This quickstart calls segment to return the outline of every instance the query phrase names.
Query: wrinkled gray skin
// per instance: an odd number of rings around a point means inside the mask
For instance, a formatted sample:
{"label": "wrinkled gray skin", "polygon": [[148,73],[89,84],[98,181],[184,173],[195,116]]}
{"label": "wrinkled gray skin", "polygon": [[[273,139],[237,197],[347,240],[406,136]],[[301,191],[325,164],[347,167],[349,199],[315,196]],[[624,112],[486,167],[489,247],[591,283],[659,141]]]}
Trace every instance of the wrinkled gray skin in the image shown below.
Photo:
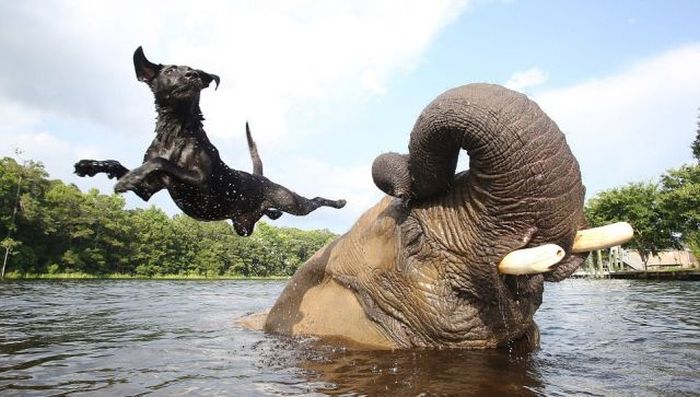
{"label": "wrinkled gray skin", "polygon": [[[335,307],[306,308],[302,297],[327,285],[338,285],[353,292],[370,323],[362,327],[377,330],[365,342],[396,348],[429,347],[456,347],[483,348],[503,346],[525,340],[533,347],[539,337],[532,317],[541,303],[544,281],[559,281],[569,276],[583,261],[584,256],[570,254],[576,231],[584,227],[583,208],[584,192],[578,164],[556,124],[533,102],[523,95],[496,85],[471,84],[446,91],[427,106],[418,119],[412,131],[407,155],[391,153],[378,156],[372,168],[373,177],[379,189],[402,200],[384,200],[368,211],[349,232],[307,263],[294,277],[267,318],[266,329],[273,332],[295,333],[294,322],[302,324],[306,312],[344,310]],[[567,255],[552,271],[543,275],[515,276],[498,274],[497,265],[509,251],[555,242],[566,250]],[[454,175],[460,148],[469,154],[469,171]],[[302,328],[304,333],[314,333],[315,324]]]}
{"label": "wrinkled gray skin", "polygon": [[[557,125],[533,102],[524,95],[497,85],[487,84],[469,84],[445,92],[428,105],[418,119],[411,134],[409,154],[385,153],[376,158],[372,168],[373,181],[380,189],[390,195],[407,201],[414,200],[420,201],[443,195],[452,188],[459,151],[464,148],[469,156],[469,171],[463,177],[469,200],[465,200],[465,209],[471,211],[471,224],[497,226],[483,231],[489,235],[497,234],[488,244],[528,247],[553,242],[563,247],[571,247],[576,231],[584,225],[583,208],[585,189],[581,181],[579,166]],[[559,281],[569,275],[560,264],[558,272],[548,274],[547,281]],[[531,234],[527,244],[521,244],[522,238]],[[509,235],[517,241],[511,242],[502,238]]]}

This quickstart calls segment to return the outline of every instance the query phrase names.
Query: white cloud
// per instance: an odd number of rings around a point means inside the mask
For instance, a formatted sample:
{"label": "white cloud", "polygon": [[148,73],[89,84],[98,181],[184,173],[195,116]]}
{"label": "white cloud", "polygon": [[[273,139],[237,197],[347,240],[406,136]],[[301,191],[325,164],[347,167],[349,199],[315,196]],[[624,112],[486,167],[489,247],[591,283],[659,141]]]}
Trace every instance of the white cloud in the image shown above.
{"label": "white cloud", "polygon": [[537,66],[524,71],[515,72],[504,85],[506,87],[516,91],[523,91],[528,88],[540,85],[548,80],[548,75],[539,68]]}
{"label": "white cloud", "polygon": [[567,139],[581,165],[584,182],[587,186],[589,197],[600,190],[622,185],[630,181],[649,180],[670,168],[691,160],[690,144],[694,138],[700,98],[700,43],[675,49],[632,65],[616,74],[591,80],[569,87],[534,94],[534,98],[567,135]]}
{"label": "white cloud", "polygon": [[244,120],[249,119],[257,126],[259,140],[263,143],[280,143],[290,136],[287,126],[295,110],[313,102],[341,96],[369,96],[383,94],[392,75],[413,65],[438,32],[457,17],[466,4],[465,0],[415,1],[355,1],[337,2],[315,1],[292,2],[282,1],[244,3],[221,0],[195,6],[186,1],[171,1],[166,8],[159,2],[123,1],[94,2],[90,1],[5,3],[0,6],[0,33],[6,62],[0,68],[0,88],[3,95],[46,111],[85,118],[113,127],[122,134],[131,133],[153,117],[147,88],[136,82],[131,64],[131,52],[142,43],[147,56],[156,62],[186,64],[218,74],[223,78],[220,91],[202,94],[210,135],[222,137],[242,137]]}
{"label": "white cloud", "polygon": [[[223,81],[218,90],[208,89],[201,95],[207,131],[232,167],[249,167],[243,134],[245,121],[250,120],[256,140],[264,151],[274,155],[264,157],[266,170],[285,169],[273,179],[305,195],[348,198],[348,207],[340,212],[330,209],[319,210],[319,216],[295,219],[291,224],[348,225],[380,195],[371,183],[368,165],[343,167],[326,165],[327,159],[303,160],[303,145],[287,145],[300,138],[306,140],[302,131],[291,131],[289,126],[298,118],[313,119],[318,103],[360,101],[385,94],[394,76],[412,69],[438,33],[464,11],[469,0],[396,0],[324,1],[320,0],[248,2],[210,1],[195,6],[191,1],[147,2],[131,0],[50,2],[29,0],[22,2],[0,2],[0,50],[3,54],[0,70],[0,114],[16,114],[16,126],[0,125],[0,140],[25,147],[25,157],[43,161],[52,175],[83,187],[96,186],[109,193],[112,183],[104,178],[79,179],[71,175],[72,165],[78,158],[115,158],[128,167],[135,167],[152,136],[154,114],[151,95],[146,86],[136,81],[130,56],[139,44],[153,62],[185,64],[218,74]],[[163,192],[151,200],[171,213],[178,212]],[[336,139],[330,130],[323,139]],[[341,232],[344,226],[328,226]],[[131,205],[138,201],[128,196]],[[276,156],[284,149],[284,158]]]}
{"label": "white cloud", "polygon": [[47,130],[39,121],[45,116],[42,112],[38,112],[17,103],[10,103],[0,100],[0,119],[6,120],[0,131],[0,140],[4,143],[0,148],[0,156],[16,157],[20,160],[36,160],[41,161],[54,177],[67,178],[73,170],[74,159],[99,157],[100,151],[95,145],[72,142],[66,140]]}

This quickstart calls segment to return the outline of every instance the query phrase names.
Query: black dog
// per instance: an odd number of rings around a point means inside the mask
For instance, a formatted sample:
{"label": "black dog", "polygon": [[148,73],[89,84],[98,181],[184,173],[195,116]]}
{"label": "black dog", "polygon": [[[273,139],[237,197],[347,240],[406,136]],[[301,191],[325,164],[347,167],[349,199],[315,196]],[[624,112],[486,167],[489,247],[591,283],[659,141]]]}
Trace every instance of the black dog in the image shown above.
{"label": "black dog", "polygon": [[277,220],[285,212],[295,215],[305,215],[322,206],[341,208],[346,204],[345,200],[330,200],[319,197],[307,199],[278,184],[272,182],[262,175],[262,164],[247,124],[246,129],[249,149],[254,167],[253,174],[229,168],[220,158],[218,151],[208,138],[202,126],[203,119],[199,106],[200,91],[215,80],[217,88],[220,80],[218,76],[184,66],[154,64],[147,60],[140,46],[134,53],[134,64],[138,80],[146,82],[154,94],[157,114],[156,137],[147,150],[142,165],[130,171],[115,160],[100,161],[82,160],[75,164],[75,173],[80,176],[104,173],[110,178],[119,179],[114,188],[116,192],[132,191],[145,201],[158,191],[166,187],[177,206],[185,213],[196,219],[207,221],[231,219],[238,235],[247,236],[251,234],[257,221],[264,215]]}

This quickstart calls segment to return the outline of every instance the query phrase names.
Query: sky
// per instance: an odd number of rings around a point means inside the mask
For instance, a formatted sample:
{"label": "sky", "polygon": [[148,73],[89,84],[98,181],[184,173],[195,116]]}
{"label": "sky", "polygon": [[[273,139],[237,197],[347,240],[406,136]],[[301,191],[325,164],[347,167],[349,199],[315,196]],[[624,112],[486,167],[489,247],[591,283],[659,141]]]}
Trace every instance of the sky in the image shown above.
{"label": "sky", "polygon": [[[139,45],[155,63],[188,65],[221,76],[220,88],[202,91],[201,103],[206,131],[229,167],[252,171],[244,135],[245,121],[249,121],[268,177],[307,197],[345,198],[349,204],[343,209],[321,208],[302,218],[286,214],[273,225],[347,232],[359,215],[384,195],[372,183],[370,168],[374,158],[385,151],[406,152],[411,128],[424,106],[445,90],[472,82],[496,83],[526,93],[559,125],[579,162],[588,196],[635,181],[652,181],[668,169],[693,161],[690,146],[696,133],[700,104],[700,0],[594,1],[382,0],[216,1],[22,1],[0,0],[0,149],[0,156],[10,156],[43,162],[51,177],[111,194],[113,183],[103,175],[84,179],[71,174],[78,159],[115,159],[131,169],[141,164],[145,150],[153,138],[155,112],[151,92],[135,76],[131,55]],[[164,190],[145,203],[131,193],[126,194],[128,208],[156,206],[172,215],[181,213]],[[459,163],[466,168],[466,154]]]}

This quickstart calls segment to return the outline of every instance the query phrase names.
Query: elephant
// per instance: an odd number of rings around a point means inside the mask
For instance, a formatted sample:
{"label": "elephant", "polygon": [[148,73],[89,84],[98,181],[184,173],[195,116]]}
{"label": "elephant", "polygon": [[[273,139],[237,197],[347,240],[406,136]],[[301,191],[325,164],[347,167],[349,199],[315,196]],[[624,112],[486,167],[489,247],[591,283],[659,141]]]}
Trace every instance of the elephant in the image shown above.
{"label": "elephant", "polygon": [[[478,349],[508,347],[531,349],[539,344],[539,331],[532,318],[542,301],[544,282],[558,282],[572,275],[593,248],[585,242],[591,237],[599,247],[618,244],[587,235],[583,210],[585,191],[578,164],[558,126],[528,96],[497,85],[477,83],[451,89],[438,96],[423,110],[411,131],[408,154],[388,153],[378,156],[372,166],[372,177],[377,187],[388,194],[361,216],[349,231],[318,251],[295,273],[269,312],[250,320],[269,333],[285,335],[314,335],[350,346],[375,349],[452,348]],[[545,266],[512,271],[501,265],[511,254],[525,253],[526,261],[541,261],[540,247],[556,247]],[[455,174],[458,156],[462,148],[469,155],[469,169]]]}

